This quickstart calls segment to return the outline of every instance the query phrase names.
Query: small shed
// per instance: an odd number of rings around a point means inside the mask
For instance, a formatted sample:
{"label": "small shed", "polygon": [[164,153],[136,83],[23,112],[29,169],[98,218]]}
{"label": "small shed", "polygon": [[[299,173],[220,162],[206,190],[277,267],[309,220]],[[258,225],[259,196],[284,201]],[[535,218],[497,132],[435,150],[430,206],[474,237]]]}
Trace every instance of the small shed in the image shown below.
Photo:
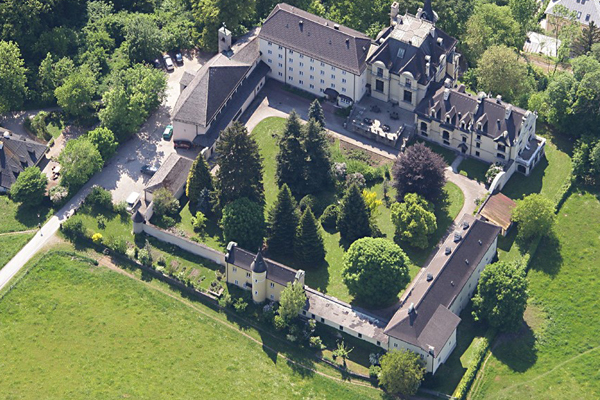
{"label": "small shed", "polygon": [[498,226],[502,229],[502,235],[505,236],[512,226],[511,214],[516,204],[513,200],[501,193],[498,193],[488,197],[488,198],[479,211],[480,218],[484,220]]}
{"label": "small shed", "polygon": [[171,192],[175,198],[179,199],[183,195],[189,171],[193,163],[191,159],[172,153],[167,158],[154,175],[153,175],[144,191],[144,199],[148,202],[152,201],[153,195],[156,191],[162,188],[165,188]]}

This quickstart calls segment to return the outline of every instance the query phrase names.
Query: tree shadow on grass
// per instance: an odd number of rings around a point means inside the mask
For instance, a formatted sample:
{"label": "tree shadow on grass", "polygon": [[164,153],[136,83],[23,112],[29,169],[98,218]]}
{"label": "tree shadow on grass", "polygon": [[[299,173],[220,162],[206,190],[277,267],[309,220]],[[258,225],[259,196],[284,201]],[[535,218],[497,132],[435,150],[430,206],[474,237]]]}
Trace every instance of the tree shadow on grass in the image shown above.
{"label": "tree shadow on grass", "polygon": [[553,278],[560,272],[563,261],[561,253],[561,243],[555,232],[551,232],[550,234],[541,239],[541,241],[536,251],[536,253],[531,255],[534,258],[531,264],[531,269],[545,273]]}
{"label": "tree shadow on grass", "polygon": [[492,348],[492,354],[501,362],[514,371],[521,373],[525,372],[533,366],[537,361],[537,350],[535,347],[535,338],[533,330],[524,322],[523,322],[520,330],[516,333],[507,333],[503,334],[497,338],[498,344]]}
{"label": "tree shadow on grass", "polygon": [[16,211],[15,215],[15,219],[20,223],[30,229],[36,228],[39,222],[42,225],[47,218],[48,214],[51,210],[51,208],[46,202],[42,202],[40,206],[35,207],[31,207],[23,204],[19,205]]}

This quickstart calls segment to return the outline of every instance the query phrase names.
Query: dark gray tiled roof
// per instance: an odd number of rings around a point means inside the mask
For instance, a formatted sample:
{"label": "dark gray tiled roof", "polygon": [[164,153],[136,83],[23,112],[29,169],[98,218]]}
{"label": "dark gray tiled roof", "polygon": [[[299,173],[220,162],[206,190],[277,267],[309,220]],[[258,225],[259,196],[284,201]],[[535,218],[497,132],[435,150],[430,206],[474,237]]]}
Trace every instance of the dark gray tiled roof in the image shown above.
{"label": "dark gray tiled roof", "polygon": [[181,79],[180,80],[180,84],[184,86],[185,87],[189,86],[193,79],[194,79],[195,75],[193,72],[189,71],[184,71],[184,73]]}
{"label": "dark gray tiled roof", "polygon": [[596,26],[600,26],[600,2],[597,0],[554,0],[548,3],[546,11],[547,14],[553,14],[556,6],[560,4],[570,10],[575,12],[576,21],[587,25],[594,20]]}
{"label": "dark gray tiled roof", "polygon": [[[434,356],[437,356],[460,322],[460,318],[452,313],[449,308],[463,288],[485,254],[496,239],[500,232],[500,228],[465,214],[458,229],[463,238],[457,243],[453,242],[453,234],[449,237],[424,271],[407,290],[402,300],[403,304],[389,322],[385,329],[386,334],[429,351],[429,345],[434,348]],[[445,247],[451,247],[451,255],[445,254]],[[467,222],[470,226],[465,230],[462,222]],[[414,312],[409,312],[410,304],[414,305]],[[428,273],[432,276],[432,280],[427,280]]]}
{"label": "dark gray tiled roof", "polygon": [[[440,63],[440,56],[450,54],[455,48],[457,41],[438,28],[428,22],[409,15],[401,17],[404,23],[392,29],[386,29],[376,42],[381,43],[368,59],[369,64],[379,61],[386,65],[390,73],[399,75],[406,71],[411,73],[420,84],[425,85],[432,78]],[[430,57],[431,70],[430,77],[426,76],[426,56]],[[431,28],[435,33],[432,37]],[[437,41],[441,39],[441,45]]]}
{"label": "dark gray tiled roof", "polygon": [[3,149],[0,149],[0,186],[8,190],[16,180],[18,175],[26,168],[37,165],[47,150],[47,146],[26,138],[13,134],[8,137],[4,137],[4,130],[0,130],[0,145]]}
{"label": "dark gray tiled roof", "polygon": [[[460,129],[460,122],[465,118],[466,132],[471,121],[472,123],[472,130],[478,133],[506,143],[511,146],[517,138],[527,111],[502,101],[484,96],[478,102],[478,97],[464,92],[460,89],[447,89],[439,86],[433,95],[425,97],[423,101],[419,104],[415,111],[420,117],[431,120],[431,108],[436,110],[436,120],[441,121],[443,125],[451,126],[456,129]],[[451,112],[451,122],[447,124],[445,115]],[[506,111],[510,108],[511,112],[509,118],[505,118]],[[482,122],[482,130],[477,129],[478,122]],[[448,90],[448,97],[445,101],[445,90]]]}
{"label": "dark gray tiled roof", "polygon": [[[274,261],[267,258],[264,258],[267,273],[266,278],[284,286],[295,281],[297,271]],[[226,260],[227,262],[250,272],[252,271],[252,265],[256,257],[256,255],[236,246],[232,246],[229,250],[226,256]]]}
{"label": "dark gray tiled roof", "polygon": [[173,194],[179,190],[186,183],[189,171],[193,163],[193,160],[179,155],[175,153],[171,153],[156,172],[152,177],[145,188],[145,192],[152,193],[161,188],[166,188]]}
{"label": "dark gray tiled roof", "polygon": [[283,3],[277,5],[265,21],[258,36],[264,39],[340,68],[351,72],[356,75],[360,75],[366,67],[366,58],[371,42],[370,38],[364,34],[307,12],[287,4]]}
{"label": "dark gray tiled roof", "polygon": [[219,136],[220,132],[226,128],[235,116],[244,103],[249,97],[258,84],[268,73],[271,69],[264,62],[260,61],[253,71],[241,84],[221,113],[217,116],[215,121],[204,135],[197,135],[193,142],[196,146],[211,147]]}
{"label": "dark gray tiled roof", "polygon": [[202,126],[207,126],[215,116],[217,112],[247,73],[250,68],[250,65],[231,60],[220,53],[204,65],[180,95],[173,110],[173,119]]}

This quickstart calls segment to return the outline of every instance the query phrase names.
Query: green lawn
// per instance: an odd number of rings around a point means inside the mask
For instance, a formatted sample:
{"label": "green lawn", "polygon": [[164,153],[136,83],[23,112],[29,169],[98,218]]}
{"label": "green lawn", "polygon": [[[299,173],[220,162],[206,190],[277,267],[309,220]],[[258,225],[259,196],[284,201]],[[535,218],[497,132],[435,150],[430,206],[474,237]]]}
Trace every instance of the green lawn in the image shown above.
{"label": "green lawn", "polygon": [[484,183],[486,182],[485,175],[490,165],[472,158],[465,158],[460,164],[458,168],[458,172],[463,175],[473,180]]}
{"label": "green lawn", "polygon": [[600,290],[600,280],[597,275],[600,270],[600,195],[583,192],[576,192],[570,196],[559,212],[555,238],[542,239],[528,274],[531,300],[525,316],[526,324],[518,335],[506,338],[494,349],[486,367],[484,377],[475,393],[474,399],[508,399],[512,400],[538,398],[549,399],[600,399],[600,314],[598,310],[598,294]]}
{"label": "green lawn", "polygon": [[457,158],[458,154],[457,152],[450,149],[442,146],[435,143],[424,140],[417,138],[416,142],[425,144],[425,146],[429,148],[433,151],[441,156],[445,161],[449,165],[451,165],[453,161]]}
{"label": "green lawn", "polygon": [[286,355],[304,365],[316,366],[299,351],[278,340],[249,327],[243,328],[244,333],[277,350],[274,352],[244,336],[236,323],[200,303],[170,297],[151,288],[152,283],[146,285],[102,267],[95,266],[70,254],[50,252],[0,301],[0,348],[2,352],[0,390],[4,398],[34,399],[45,398],[77,398],[96,399],[119,398],[149,399],[168,398],[212,398],[217,399],[250,398],[281,399],[286,398],[352,399],[381,398],[381,392],[371,388],[361,387],[323,377],[288,363],[280,355]]}
{"label": "green lawn", "polygon": [[[132,223],[129,215],[122,215],[97,207],[92,207],[88,205],[84,205],[79,210],[77,214],[83,221],[84,225],[90,233],[90,235],[97,232],[102,234],[104,240],[121,237],[132,240],[133,239],[132,228]],[[105,221],[105,227],[103,228],[99,225],[99,220]]]}
{"label": "green lawn", "polygon": [[32,233],[15,233],[13,234],[5,234],[0,236],[0,269],[5,266],[8,261],[32,238],[34,234]]}
{"label": "green lawn", "polygon": [[52,122],[51,122],[47,124],[47,129],[49,134],[55,139],[61,134],[64,128],[63,124],[59,122],[56,124]]}
{"label": "green lawn", "polygon": [[[21,206],[11,200],[6,196],[0,196],[0,233],[24,231],[23,230],[37,229],[38,223],[42,223],[48,219],[52,214],[52,209],[45,205],[39,206],[34,209]],[[40,216],[38,219],[38,212]]]}
{"label": "green lawn", "polygon": [[519,199],[527,195],[534,193],[540,193],[553,201],[557,202],[560,195],[560,189],[569,177],[571,170],[571,161],[569,155],[559,149],[549,140],[546,141],[546,157],[542,159],[532,172],[528,177],[516,172],[501,192],[513,199]]}

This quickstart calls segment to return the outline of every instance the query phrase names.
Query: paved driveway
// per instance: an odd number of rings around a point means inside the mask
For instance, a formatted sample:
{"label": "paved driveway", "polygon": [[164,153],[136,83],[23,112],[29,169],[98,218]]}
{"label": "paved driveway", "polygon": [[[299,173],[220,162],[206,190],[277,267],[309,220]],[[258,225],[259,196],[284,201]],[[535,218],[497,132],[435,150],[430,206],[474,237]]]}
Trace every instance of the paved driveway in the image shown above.
{"label": "paved driveway", "polygon": [[[32,239],[0,271],[0,289],[7,285],[12,278],[31,258],[38,251],[45,245],[58,230],[61,223],[71,216],[87,195],[93,185],[99,185],[111,191],[115,202],[124,201],[133,190],[141,193],[148,178],[140,173],[141,166],[146,163],[158,166],[168,155],[176,151],[170,141],[163,141],[161,135],[165,125],[171,122],[169,114],[171,107],[175,104],[179,91],[179,81],[185,69],[198,69],[204,61],[209,58],[205,55],[198,57],[186,57],[184,67],[179,67],[169,75],[167,94],[164,104],[144,123],[138,134],[119,147],[116,154],[102,170],[91,178],[86,185],[41,228]],[[199,150],[178,150],[176,152],[194,159]],[[22,114],[16,113],[15,118],[22,118]]]}

